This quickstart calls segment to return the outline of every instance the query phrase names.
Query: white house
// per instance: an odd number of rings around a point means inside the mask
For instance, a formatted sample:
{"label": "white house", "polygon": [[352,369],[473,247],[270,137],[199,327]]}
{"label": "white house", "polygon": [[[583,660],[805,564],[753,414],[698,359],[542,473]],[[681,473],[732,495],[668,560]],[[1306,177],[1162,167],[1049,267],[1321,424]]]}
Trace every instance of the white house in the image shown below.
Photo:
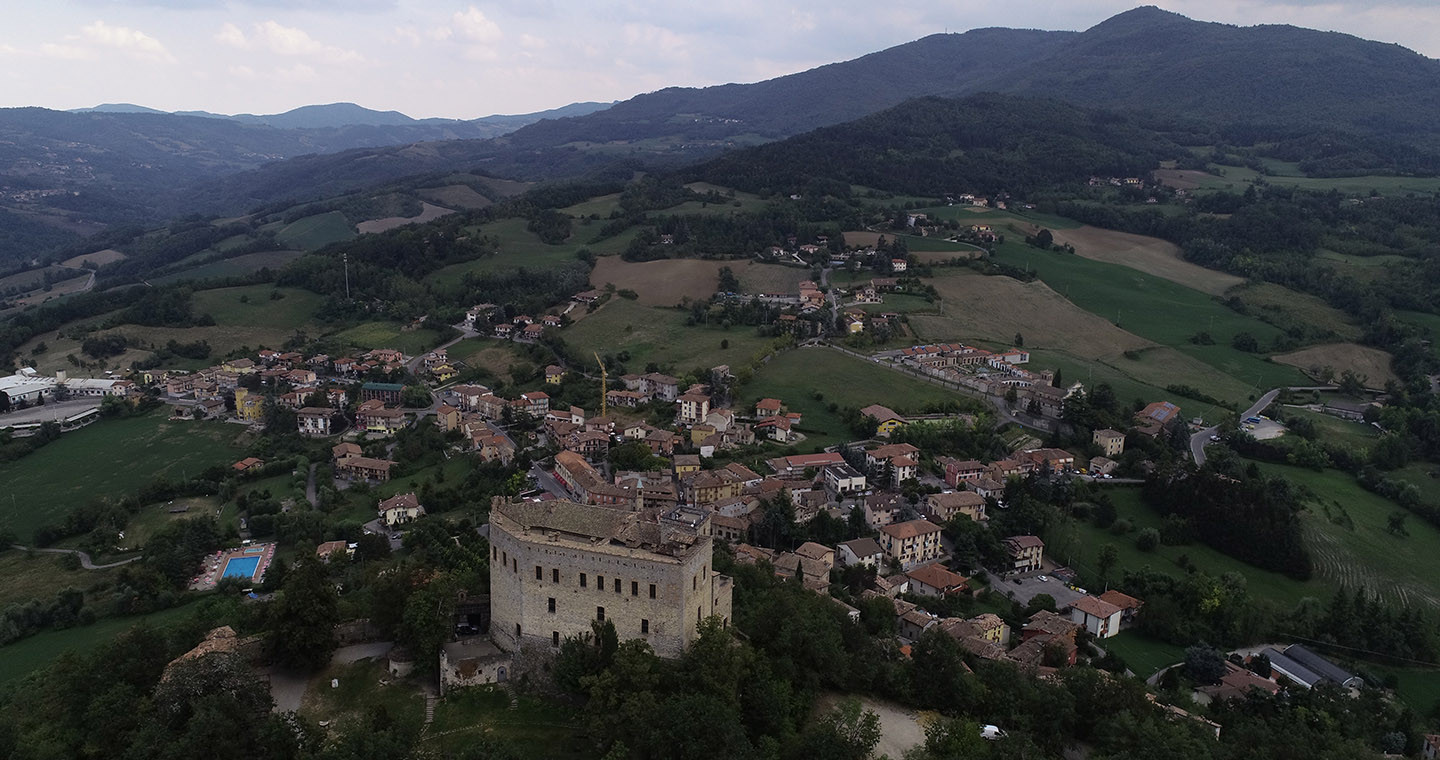
{"label": "white house", "polygon": [[872,538],[860,538],[838,544],[836,558],[839,565],[843,567],[858,565],[876,566],[883,561],[884,551],[877,541]]}
{"label": "white house", "polygon": [[827,466],[824,470],[824,475],[827,488],[833,493],[840,495],[862,493],[866,488],[866,476],[847,463]]}
{"label": "white house", "polygon": [[1119,632],[1122,612],[1120,607],[1095,597],[1085,596],[1072,603],[1069,608],[1069,620],[1082,625],[1094,636],[1101,639],[1113,636]]}

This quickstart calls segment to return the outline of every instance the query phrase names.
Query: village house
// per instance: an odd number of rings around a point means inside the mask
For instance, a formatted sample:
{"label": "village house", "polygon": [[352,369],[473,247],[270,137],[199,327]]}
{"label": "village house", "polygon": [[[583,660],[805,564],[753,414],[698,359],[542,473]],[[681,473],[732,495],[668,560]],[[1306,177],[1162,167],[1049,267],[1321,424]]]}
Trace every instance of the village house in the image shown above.
{"label": "village house", "polygon": [[688,474],[681,479],[680,483],[682,500],[689,504],[700,505],[712,504],[719,501],[740,496],[744,489],[744,481],[742,476],[732,471],[731,470],[704,470]]}
{"label": "village house", "polygon": [[1101,448],[1105,457],[1114,458],[1124,452],[1125,434],[1111,429],[1098,429],[1093,432],[1092,439],[1093,443]]}
{"label": "village house", "polygon": [[379,401],[385,406],[398,406],[401,402],[401,397],[404,385],[393,383],[387,383],[367,382],[362,385],[360,396],[361,401]]}
{"label": "village house", "polygon": [[545,328],[542,324],[529,324],[519,331],[517,338],[520,342],[527,343],[537,343],[542,336]]}
{"label": "village house", "polygon": [[390,472],[396,463],[392,461],[355,455],[343,457],[335,462],[336,473],[342,478],[349,480],[358,480],[379,483],[387,482],[390,478]]}
{"label": "village house", "polygon": [[836,560],[841,567],[860,565],[877,567],[884,561],[884,550],[875,539],[866,537],[843,542],[837,545]]}
{"label": "village house", "polygon": [[881,492],[866,496],[862,508],[866,523],[872,528],[877,529],[894,523],[909,505],[907,500],[902,495],[892,492]]}
{"label": "village house", "polygon": [[1074,455],[1061,449],[1053,448],[1042,448],[1023,452],[1020,456],[1024,459],[1034,463],[1036,470],[1047,467],[1053,473],[1059,473],[1074,469]]}
{"label": "village house", "polygon": [[755,406],[755,416],[762,419],[769,417],[773,417],[781,413],[783,407],[780,399],[766,398],[757,402]]}
{"label": "village house", "polygon": [[545,368],[545,382],[548,384],[559,385],[566,375],[565,369],[557,365],[550,365]]}
{"label": "village house", "polygon": [[802,476],[808,469],[818,472],[824,467],[846,463],[843,455],[836,453],[816,453],[818,454],[795,455],[771,459],[766,461],[777,476],[786,477]]}
{"label": "village house", "polygon": [[782,416],[776,416],[767,418],[755,423],[751,429],[756,435],[760,435],[780,443],[789,443],[795,440],[796,436],[793,430],[793,424],[789,418]]}
{"label": "village house", "polygon": [[1122,627],[1129,626],[1144,603],[1140,600],[1114,589],[1101,593],[1098,598],[1121,609],[1121,616],[1120,623]]}
{"label": "village house", "polygon": [[941,555],[940,527],[922,519],[887,525],[880,529],[879,542],[889,558],[897,562],[903,570],[937,559]]}
{"label": "village house", "polygon": [[876,404],[860,409],[861,416],[874,419],[877,424],[877,435],[881,437],[887,437],[906,422],[903,416],[884,406]]}
{"label": "village house", "polygon": [[251,392],[245,388],[236,388],[234,392],[236,417],[241,420],[248,423],[259,423],[264,418],[264,397]]}
{"label": "village house", "polygon": [[379,400],[372,400],[361,404],[357,409],[356,414],[357,425],[367,433],[383,436],[390,436],[396,431],[406,426],[407,422],[405,414],[402,410],[385,408]]}
{"label": "village house", "polygon": [[1011,562],[1010,573],[1020,573],[1036,571],[1042,569],[1044,542],[1036,536],[1012,536],[1004,539],[1003,544]]}
{"label": "village house", "polygon": [[828,466],[824,468],[823,472],[826,488],[838,497],[848,496],[862,493],[868,488],[865,475],[846,462]]}
{"label": "village house", "polygon": [[1116,635],[1120,630],[1122,610],[1115,605],[1093,596],[1083,596],[1069,604],[1069,617],[1072,621],[1081,625],[1095,638],[1103,639]]}
{"label": "village house", "polygon": [[1172,429],[1181,423],[1180,407],[1168,401],[1152,402],[1135,415],[1136,428],[1140,433],[1153,438]]}
{"label": "village house", "polygon": [[584,504],[608,506],[620,506],[629,507],[634,503],[636,494],[631,490],[620,487],[606,481],[592,465],[576,452],[565,450],[556,454],[555,459],[554,477],[567,489],[575,500]]}
{"label": "village house", "polygon": [[980,495],[970,491],[948,492],[928,495],[925,500],[925,511],[928,517],[940,524],[946,523],[958,515],[963,515],[975,521],[982,521],[986,519],[986,501]]}
{"label": "village house", "polygon": [[387,527],[393,527],[407,523],[419,518],[425,514],[425,509],[420,503],[415,493],[400,494],[380,502],[377,509],[378,513],[384,520]]}
{"label": "village house", "polygon": [[301,435],[320,437],[331,435],[331,422],[334,410],[327,407],[306,407],[299,410],[296,415],[298,431]]}
{"label": "village house", "polygon": [[912,569],[905,574],[910,580],[911,593],[924,596],[945,597],[968,591],[968,579],[944,567],[938,563],[930,563]]}
{"label": "village house", "polygon": [[494,333],[495,337],[509,340],[514,333],[514,326],[509,323],[499,323],[494,326]]}
{"label": "village house", "polygon": [[435,416],[436,425],[443,431],[447,432],[454,430],[459,429],[461,424],[461,413],[459,409],[448,404],[442,404],[436,409]]}
{"label": "village house", "polygon": [[897,486],[905,481],[916,478],[919,464],[919,448],[907,443],[884,445],[866,452],[866,464],[872,475],[887,475],[892,486]]}
{"label": "village house", "polygon": [[676,398],[677,408],[677,419],[681,424],[692,425],[701,422],[708,416],[710,409],[710,396],[698,393],[687,393]]}
{"label": "village house", "polygon": [[982,477],[986,466],[977,460],[960,460],[948,457],[943,457],[938,460],[944,471],[944,481],[947,486],[954,488],[962,487],[965,483],[977,480]]}

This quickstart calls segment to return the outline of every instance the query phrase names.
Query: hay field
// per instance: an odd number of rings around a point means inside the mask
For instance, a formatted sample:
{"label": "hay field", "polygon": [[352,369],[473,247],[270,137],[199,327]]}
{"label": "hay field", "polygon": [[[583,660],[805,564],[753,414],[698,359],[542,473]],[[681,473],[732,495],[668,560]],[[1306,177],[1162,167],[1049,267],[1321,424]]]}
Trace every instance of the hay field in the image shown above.
{"label": "hay field", "polygon": [[112,249],[104,249],[94,252],[75,256],[60,262],[60,266],[79,268],[87,261],[97,266],[102,266],[126,258],[125,253]]}
{"label": "hay field", "polygon": [[1078,255],[1095,260],[1118,264],[1190,287],[1211,295],[1221,295],[1231,288],[1243,284],[1245,279],[1230,274],[1205,268],[1183,260],[1178,245],[1156,238],[1087,226],[1076,229],[1051,231],[1057,244],[1073,244]]}
{"label": "hay field", "polygon": [[414,217],[390,217],[360,222],[356,226],[359,233],[378,233],[409,224],[428,222],[456,212],[451,209],[445,208],[426,202],[422,202],[422,212]]}
{"label": "hay field", "polygon": [[674,306],[684,298],[707,300],[717,291],[720,270],[728,266],[736,276],[745,292],[795,292],[800,281],[810,278],[809,270],[754,262],[686,259],[669,259],[644,262],[627,262],[616,256],[605,256],[600,258],[591,273],[591,285],[600,289],[611,283],[618,289],[630,289],[637,292],[639,304],[650,306]]}
{"label": "hay field", "polygon": [[1340,343],[1314,346],[1294,352],[1273,357],[1274,361],[1306,370],[1312,370],[1328,366],[1334,369],[1337,375],[1347,369],[1366,377],[1365,386],[1373,388],[1382,388],[1387,381],[1397,378],[1390,366],[1391,358],[1386,351],[1351,343]]}
{"label": "hay field", "polygon": [[416,194],[421,197],[449,207],[474,210],[481,209],[492,205],[492,201],[469,186],[461,184],[419,189]]}
{"label": "hay field", "polygon": [[1105,319],[1082,309],[1039,281],[1025,283],[1006,277],[990,277],[968,272],[938,277],[930,281],[943,300],[940,315],[913,315],[909,321],[919,339],[927,341],[960,340],[986,340],[1009,345],[1017,332],[1024,336],[1026,348],[1052,348],[1087,357],[1115,357],[1127,350],[1151,347],[1155,344],[1117,327]]}

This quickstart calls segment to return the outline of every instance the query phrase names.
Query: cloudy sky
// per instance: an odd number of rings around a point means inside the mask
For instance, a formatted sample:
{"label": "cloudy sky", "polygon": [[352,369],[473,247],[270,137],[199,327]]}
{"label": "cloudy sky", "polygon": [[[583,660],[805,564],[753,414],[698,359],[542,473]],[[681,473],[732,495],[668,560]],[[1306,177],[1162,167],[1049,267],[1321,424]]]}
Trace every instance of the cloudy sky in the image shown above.
{"label": "cloudy sky", "polygon": [[[191,0],[5,0],[0,35],[0,106],[86,107],[105,102],[130,102],[168,110],[274,113],[305,104],[349,101],[417,116],[471,118],[496,113],[523,113],[585,100],[617,100],[666,86],[755,81],[865,54],[937,32],[993,26],[1082,30],[1141,2],[1112,0],[825,0]],[[1199,19],[1237,24],[1288,23],[1397,43],[1432,57],[1440,57],[1440,5],[1432,0],[1154,0],[1154,4]]]}

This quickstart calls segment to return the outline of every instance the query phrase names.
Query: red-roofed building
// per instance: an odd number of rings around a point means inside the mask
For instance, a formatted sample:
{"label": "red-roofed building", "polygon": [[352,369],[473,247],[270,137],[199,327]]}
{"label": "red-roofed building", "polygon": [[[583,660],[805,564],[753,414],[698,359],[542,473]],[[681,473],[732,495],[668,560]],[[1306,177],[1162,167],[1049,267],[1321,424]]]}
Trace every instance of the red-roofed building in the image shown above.
{"label": "red-roofed building", "polygon": [[941,553],[940,535],[943,529],[925,520],[912,520],[906,522],[887,525],[881,528],[878,540],[888,556],[896,560],[902,568],[909,568],[937,559]]}

